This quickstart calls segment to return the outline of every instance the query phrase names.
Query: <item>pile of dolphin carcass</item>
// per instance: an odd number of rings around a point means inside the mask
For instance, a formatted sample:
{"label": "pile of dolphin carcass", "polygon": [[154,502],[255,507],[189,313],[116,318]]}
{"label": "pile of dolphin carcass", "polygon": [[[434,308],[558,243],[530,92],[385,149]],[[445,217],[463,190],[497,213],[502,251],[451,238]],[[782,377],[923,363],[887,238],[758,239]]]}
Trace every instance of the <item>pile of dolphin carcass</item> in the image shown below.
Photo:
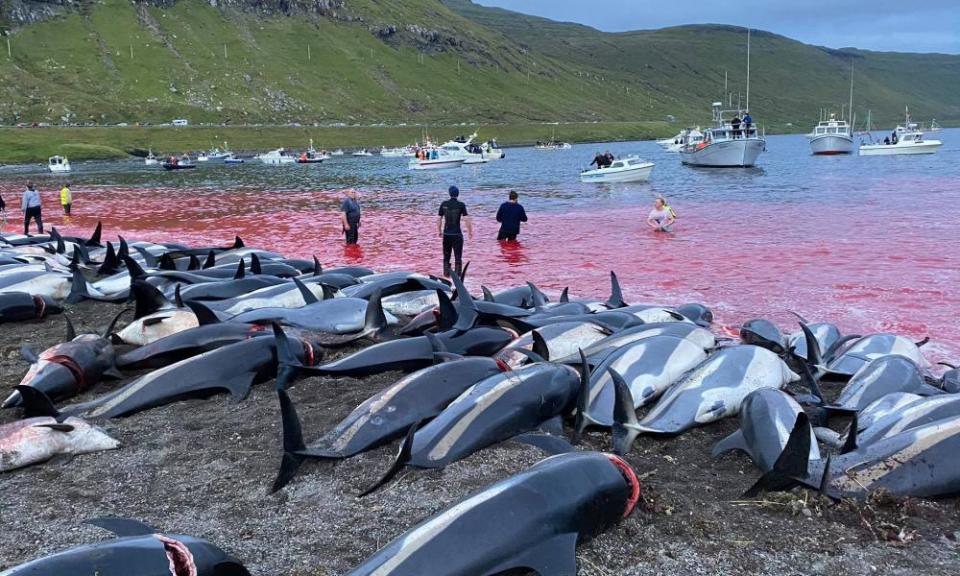
{"label": "pile of dolphin carcass", "polygon": [[[959,491],[960,471],[948,455],[960,447],[960,379],[955,369],[933,380],[917,343],[895,335],[842,336],[836,326],[801,322],[801,330],[784,338],[776,326],[762,319],[748,322],[741,329],[741,343],[719,340],[709,329],[713,314],[704,306],[626,305],[614,274],[608,301],[572,300],[566,291],[554,302],[531,284],[494,294],[484,287],[482,299],[471,296],[457,275],[451,285],[445,280],[407,272],[377,273],[360,267],[323,270],[315,258],[312,263],[245,247],[240,239],[225,249],[121,241],[101,245],[99,229],[91,238],[4,237],[0,243],[0,321],[23,320],[59,310],[62,301],[136,302],[132,322],[114,331],[119,315],[104,335],[76,335],[71,325],[66,342],[39,354],[23,350],[33,366],[3,406],[22,408],[27,419],[0,427],[0,472],[43,461],[58,453],[80,453],[116,448],[118,444],[85,420],[122,417],[191,396],[224,390],[243,401],[252,385],[275,377],[284,433],[280,470],[273,489],[283,489],[306,458],[344,459],[397,440],[401,444],[396,461],[364,495],[391,481],[404,468],[440,468],[510,438],[539,447],[553,455],[529,470],[496,483],[423,522],[372,556],[349,574],[490,574],[526,567],[542,574],[575,574],[578,539],[596,534],[628,515],[639,500],[640,486],[630,466],[622,458],[640,434],[676,435],[695,427],[738,415],[741,428],[714,448],[716,455],[730,450],[744,450],[763,473],[749,493],[808,485],[831,497],[863,497],[878,488],[897,495],[934,497]],[[136,574],[171,574],[169,566],[185,566],[183,574],[246,574],[238,562],[204,542],[181,536],[163,536],[135,521],[97,519],[122,538],[32,561],[9,574],[53,572],[67,566],[86,573],[131,574],[124,555],[147,540],[155,556],[144,555],[144,569]],[[335,428],[307,445],[293,402],[285,391],[304,375],[363,377],[398,370],[406,375],[359,406]],[[564,437],[563,420],[572,417],[574,443],[588,427],[611,428],[614,454],[579,451]],[[96,400],[54,408],[124,370],[152,370]],[[525,520],[504,526],[490,509],[508,507]],[[484,533],[483,544],[468,553],[451,543]],[[853,415],[843,437],[826,426],[837,417]],[[829,403],[822,392],[835,382],[847,382]],[[162,570],[150,572],[146,563],[154,560]]]}

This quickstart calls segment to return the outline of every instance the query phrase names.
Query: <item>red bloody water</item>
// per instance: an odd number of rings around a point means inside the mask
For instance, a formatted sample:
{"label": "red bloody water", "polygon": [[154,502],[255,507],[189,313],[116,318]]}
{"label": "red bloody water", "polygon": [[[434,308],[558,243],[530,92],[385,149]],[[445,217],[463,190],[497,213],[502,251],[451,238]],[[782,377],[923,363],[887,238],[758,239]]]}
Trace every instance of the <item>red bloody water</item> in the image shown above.
{"label": "red bloody water", "polygon": [[[797,322],[787,311],[795,310],[813,321],[834,321],[846,332],[891,331],[919,340],[928,335],[934,340],[925,350],[931,360],[960,360],[960,297],[956,289],[960,280],[960,225],[956,208],[960,193],[955,167],[949,176],[885,173],[881,176],[819,180],[816,174],[790,174],[799,192],[781,197],[755,190],[746,198],[734,193],[670,192],[681,217],[674,234],[654,233],[644,225],[651,197],[647,189],[636,194],[607,191],[584,201],[582,188],[575,201],[551,201],[549,194],[530,191],[524,197],[531,219],[517,244],[495,242],[497,224],[492,218],[507,186],[492,184],[463,194],[475,223],[475,238],[466,242],[465,259],[472,262],[468,283],[476,290],[481,283],[495,290],[532,281],[550,293],[570,286],[571,297],[607,298],[610,270],[616,270],[629,302],[675,304],[694,301],[709,305],[723,329],[734,331],[745,320],[765,316],[791,332]],[[106,238],[115,236],[198,245],[227,245],[239,234],[248,244],[300,257],[318,256],[324,265],[361,264],[377,270],[407,269],[436,274],[441,271],[441,242],[436,229],[436,206],[445,196],[443,183],[432,185],[361,189],[364,208],[360,247],[344,247],[338,221],[339,191],[321,187],[281,192],[245,187],[229,191],[207,189],[109,186],[77,190],[73,219],[68,221],[53,209],[55,192],[45,193],[47,220],[71,234],[85,235],[102,219]],[[724,177],[697,173],[687,177],[711,182]],[[0,188],[9,202],[17,189],[10,183]],[[778,177],[770,167],[761,177],[765,183]],[[876,159],[847,158],[848,165]],[[821,195],[820,187],[834,186]]]}

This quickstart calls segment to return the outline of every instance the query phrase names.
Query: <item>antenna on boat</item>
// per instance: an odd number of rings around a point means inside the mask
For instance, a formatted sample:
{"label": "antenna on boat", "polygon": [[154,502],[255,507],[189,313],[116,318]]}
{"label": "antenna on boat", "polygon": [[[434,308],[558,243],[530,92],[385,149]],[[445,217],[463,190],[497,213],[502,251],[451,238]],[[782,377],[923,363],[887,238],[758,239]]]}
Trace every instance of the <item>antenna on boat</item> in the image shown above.
{"label": "antenna on boat", "polygon": [[[854,62],[851,58],[850,82],[850,86],[849,103],[848,109],[852,120],[853,114],[853,102],[854,80]],[[851,133],[852,131],[852,123],[851,125]]]}
{"label": "antenna on boat", "polygon": [[746,110],[749,114],[750,107],[749,105],[750,85],[750,60],[751,38],[751,30],[747,27],[747,68],[746,91]]}

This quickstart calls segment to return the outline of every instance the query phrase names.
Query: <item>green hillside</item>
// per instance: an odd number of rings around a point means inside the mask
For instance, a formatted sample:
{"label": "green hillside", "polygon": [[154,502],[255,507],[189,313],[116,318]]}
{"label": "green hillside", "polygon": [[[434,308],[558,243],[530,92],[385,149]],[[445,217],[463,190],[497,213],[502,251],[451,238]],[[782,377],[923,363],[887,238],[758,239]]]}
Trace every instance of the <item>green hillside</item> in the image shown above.
{"label": "green hillside", "polygon": [[[616,34],[477,6],[464,0],[234,0],[214,6],[203,0],[74,0],[70,9],[55,8],[39,0],[17,0],[17,4],[44,13],[38,22],[19,23],[0,5],[0,28],[9,28],[9,56],[0,48],[0,124],[162,122],[181,116],[196,122],[241,124],[278,123],[412,124],[663,121],[670,114],[683,123],[708,121],[710,101],[722,98],[724,72],[734,93],[745,88],[745,31],[723,26],[694,26]],[[754,33],[751,106],[757,119],[774,131],[808,126],[822,107],[846,103],[849,63],[857,67],[857,110],[872,109],[877,125],[891,122],[908,104],[917,118],[937,117],[942,123],[960,123],[960,56],[899,54],[817,48],[766,32]]]}

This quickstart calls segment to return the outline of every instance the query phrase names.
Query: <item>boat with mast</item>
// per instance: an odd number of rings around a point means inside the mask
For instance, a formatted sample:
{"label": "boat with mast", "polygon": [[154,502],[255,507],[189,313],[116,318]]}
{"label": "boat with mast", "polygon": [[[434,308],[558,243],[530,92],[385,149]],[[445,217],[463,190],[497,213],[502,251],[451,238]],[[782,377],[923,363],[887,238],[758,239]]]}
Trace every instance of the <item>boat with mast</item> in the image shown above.
{"label": "boat with mast", "polygon": [[[811,133],[807,135],[812,154],[817,155],[828,155],[849,154],[853,152],[855,146],[853,135],[853,121],[847,123],[842,114],[840,119],[836,118],[835,114],[831,114],[829,118],[824,119],[821,113],[821,120]],[[850,90],[848,111],[852,119],[853,101],[853,88],[854,84],[853,71],[853,63],[851,62]]]}
{"label": "boat with mast", "polygon": [[740,123],[739,118],[745,113],[749,119],[750,53],[750,30],[747,29],[747,64],[746,107],[741,110],[739,106],[734,110],[724,110],[722,102],[713,102],[713,126],[703,129],[703,138],[699,143],[691,140],[683,145],[679,152],[683,165],[702,167],[753,167],[759,156],[765,149],[765,140],[763,131],[751,123]]}
{"label": "boat with mast", "polygon": [[860,156],[893,155],[907,155],[930,154],[936,153],[943,143],[938,140],[925,140],[921,126],[912,120],[908,108],[905,108],[905,123],[896,127],[890,136],[884,138],[883,142],[876,142],[873,138],[872,133],[868,133],[871,143],[861,145],[859,151]]}

